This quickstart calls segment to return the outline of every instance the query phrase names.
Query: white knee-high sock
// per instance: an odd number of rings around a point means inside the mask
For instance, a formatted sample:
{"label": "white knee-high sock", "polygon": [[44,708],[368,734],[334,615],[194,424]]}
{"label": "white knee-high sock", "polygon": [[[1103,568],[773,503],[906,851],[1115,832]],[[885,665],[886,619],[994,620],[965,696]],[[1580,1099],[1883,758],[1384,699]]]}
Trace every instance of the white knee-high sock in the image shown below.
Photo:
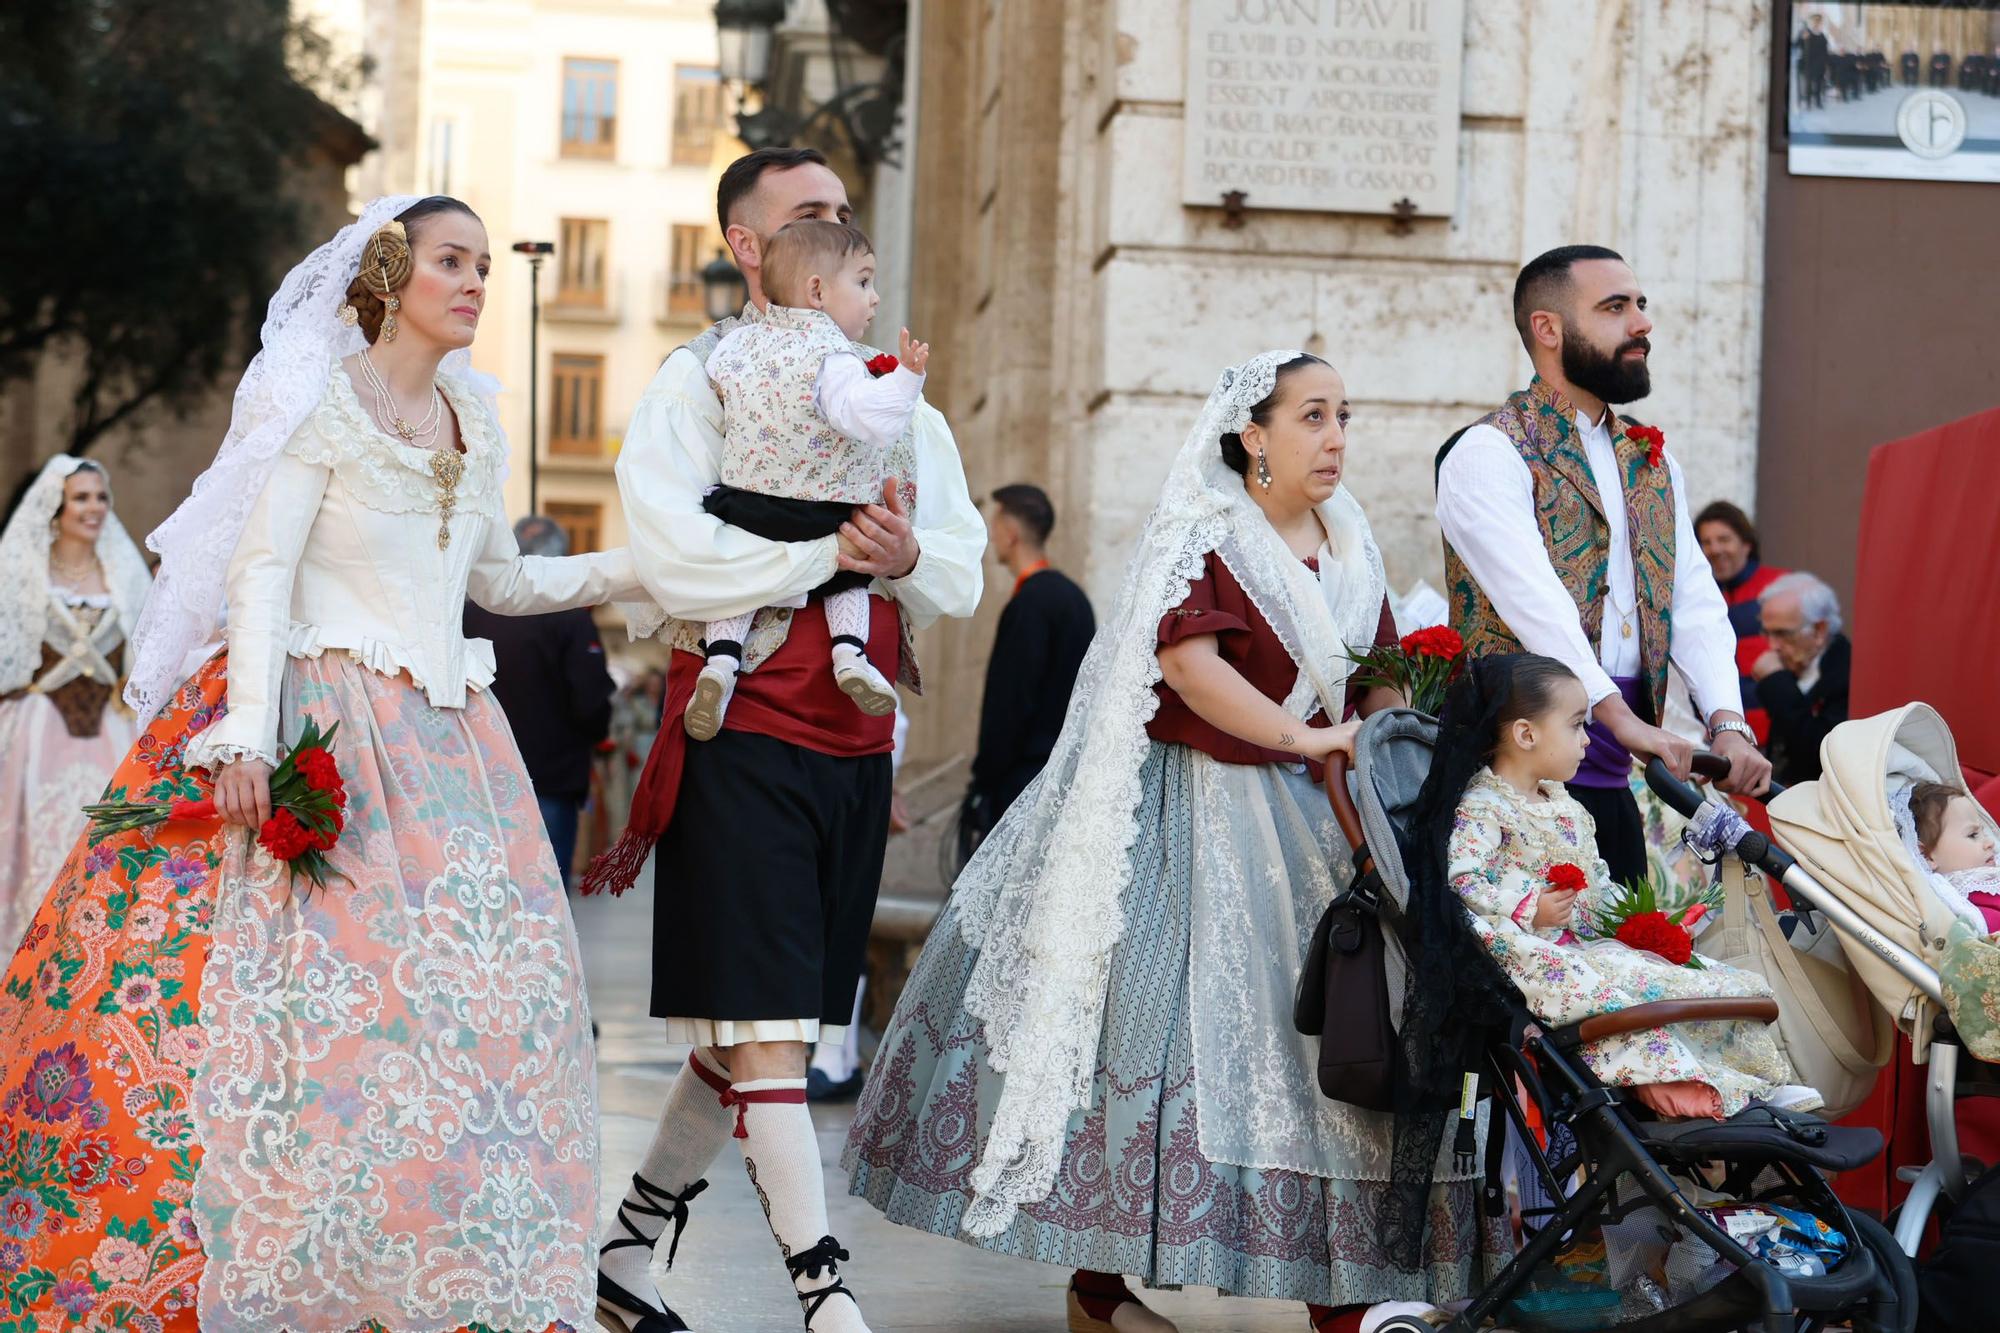
{"label": "white knee-high sock", "polygon": [[654,1244],[668,1227],[669,1217],[652,1215],[652,1210],[672,1213],[672,1206],[657,1199],[659,1192],[685,1200],[690,1187],[701,1181],[727,1140],[736,1118],[721,1099],[729,1086],[727,1073],[700,1048],[693,1052],[669,1090],[655,1136],[636,1174],[656,1196],[650,1200],[636,1183],[625,1193],[621,1212],[630,1229],[615,1214],[600,1243],[629,1238],[635,1230],[649,1244],[623,1246],[601,1253],[600,1272],[642,1299],[656,1293],[648,1270],[655,1253]]}
{"label": "white knee-high sock", "polygon": [[869,1333],[855,1301],[847,1293],[831,1295],[814,1310],[810,1296],[839,1282],[837,1263],[846,1257],[830,1234],[819,1150],[805,1099],[805,1080],[756,1080],[736,1084],[731,1092],[738,1111],[737,1139],[747,1171],[802,1300],[810,1333]]}

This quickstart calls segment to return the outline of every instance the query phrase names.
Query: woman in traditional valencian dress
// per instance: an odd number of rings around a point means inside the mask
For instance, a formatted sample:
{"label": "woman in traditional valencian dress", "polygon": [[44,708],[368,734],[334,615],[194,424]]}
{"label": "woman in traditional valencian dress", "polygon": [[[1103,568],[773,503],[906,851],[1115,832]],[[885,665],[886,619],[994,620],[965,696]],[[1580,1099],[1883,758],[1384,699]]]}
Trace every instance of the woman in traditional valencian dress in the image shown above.
{"label": "woman in traditional valencian dress", "polygon": [[0,536],[0,942],[13,949],[85,821],[81,806],[96,799],[135,737],[131,715],[115,697],[123,681],[124,645],[152,583],[142,555],[114,514],[107,475],[101,466],[69,454],[49,459]]}
{"label": "woman in traditional valencian dress", "polygon": [[1390,1255],[1379,1226],[1391,1176],[1392,1120],[1326,1101],[1315,1086],[1316,1047],[1292,1028],[1293,995],[1310,936],[1346,868],[1328,862],[1341,838],[1309,762],[1352,746],[1348,654],[1390,635],[1382,564],[1361,509],[1341,485],[1347,406],[1341,377],[1317,358],[1279,351],[1225,372],[1174,466],[1132,559],[1121,596],[1088,652],[1055,755],[963,871],[886,1032],[846,1149],[852,1187],[893,1221],[1076,1270],[1068,1326],[1083,1333],[1172,1330],[1119,1277],[1308,1303],[1315,1329],[1350,1329],[1368,1303],[1465,1295],[1492,1243],[1476,1221],[1473,1179],[1446,1160],[1415,1207],[1430,1217],[1428,1247]]}
{"label": "woman in traditional valencian dress", "polygon": [[[489,684],[491,646],[459,635],[463,598],[509,614],[547,611],[640,593],[625,552],[558,560],[521,557],[501,509],[506,444],[466,359],[484,300],[488,240],[477,218],[455,199],[382,199],[291,273],[275,298],[217,460],[152,541],[164,565],[137,632],[129,697],[145,728],[111,785],[132,801],[212,791],[224,822],[178,822],[74,845],[0,989],[0,1316],[27,1324],[237,1333],[368,1328],[398,1333],[588,1326],[595,1297],[598,1126],[592,1042],[573,927],[529,782]],[[253,845],[252,831],[270,814],[269,774],[309,719],[328,730],[349,803],[326,883],[315,887]],[[226,596],[226,650],[210,648]]]}

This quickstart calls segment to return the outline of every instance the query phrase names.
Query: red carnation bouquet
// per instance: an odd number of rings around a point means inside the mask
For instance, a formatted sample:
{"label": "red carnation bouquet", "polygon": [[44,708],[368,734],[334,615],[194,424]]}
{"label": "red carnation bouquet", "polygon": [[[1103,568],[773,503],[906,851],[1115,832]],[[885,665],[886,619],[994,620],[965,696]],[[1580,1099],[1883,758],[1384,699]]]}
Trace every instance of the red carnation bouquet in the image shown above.
{"label": "red carnation bouquet", "polygon": [[1669,902],[1677,896],[1671,888],[1658,884],[1650,877],[1612,892],[1594,914],[1599,934],[1638,949],[1652,952],[1677,965],[1700,969],[1704,966],[1692,947],[1692,927],[1721,903],[1721,886],[1713,885],[1678,902]]}
{"label": "red carnation bouquet", "polygon": [[895,355],[887,353],[879,353],[866,361],[865,365],[872,376],[878,378],[886,376],[896,370],[900,363]]}
{"label": "red carnation bouquet", "polygon": [[[332,872],[327,856],[344,828],[348,793],[329,747],[339,723],[322,733],[314,719],[307,718],[300,739],[270,776],[270,795],[274,813],[260,828],[257,840],[274,859],[287,863],[295,874],[305,874],[315,887],[322,887]],[[92,846],[109,837],[166,823],[216,821],[219,817],[213,797],[182,798],[163,802],[111,801],[83,807],[90,820],[89,841]],[[201,790],[184,774],[154,790],[156,794]]]}
{"label": "red carnation bouquet", "polygon": [[1401,638],[1397,643],[1377,645],[1350,657],[1356,664],[1355,681],[1364,688],[1384,686],[1404,692],[1413,709],[1435,717],[1441,710],[1447,689],[1464,664],[1465,647],[1459,632],[1442,625],[1417,630]]}

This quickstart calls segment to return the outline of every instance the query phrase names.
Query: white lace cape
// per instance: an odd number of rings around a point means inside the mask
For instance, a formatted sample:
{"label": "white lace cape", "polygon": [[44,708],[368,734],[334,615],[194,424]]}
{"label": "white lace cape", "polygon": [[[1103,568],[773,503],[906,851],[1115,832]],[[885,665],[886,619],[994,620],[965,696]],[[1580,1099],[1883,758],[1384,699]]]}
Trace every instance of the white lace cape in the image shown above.
{"label": "white lace cape", "polygon": [[[283,447],[324,398],[332,365],[368,345],[359,327],[342,324],[337,316],[367,240],[379,227],[418,201],[416,196],[387,196],[372,201],[357,219],[291,269],[270,301],[261,334],[261,347],[236,388],[230,425],[213,462],[195,482],[189,497],[147,538],[147,546],[161,556],[160,574],[132,636],[133,662],[124,697],[145,723],[167,704],[186,675],[221,644],[226,576],[236,544]],[[471,369],[469,350],[461,349],[444,356],[439,371],[462,378],[490,407],[499,382]]]}
{"label": "white lace cape", "polygon": [[[47,461],[0,536],[0,694],[29,686],[40,666],[49,613],[51,522],[62,502],[64,483],[87,459],[62,453]],[[152,581],[143,556],[113,511],[108,514],[97,539],[96,552],[120,627],[128,633],[138,620]]]}
{"label": "white lace cape", "polygon": [[[1225,371],[1184,444],[1138,542],[1113,611],[1101,625],[1080,670],[1060,738],[1048,764],[967,865],[954,888],[961,934],[980,954],[964,998],[967,1011],[984,1022],[991,1065],[1006,1075],[982,1156],[971,1176],[976,1195],[963,1224],[970,1234],[988,1236],[1004,1231],[1019,1205],[1045,1199],[1057,1174],[1070,1115],[1090,1102],[1112,949],[1122,934],[1149,720],[1156,707],[1158,625],[1167,611],[1183,602],[1211,552],[1221,558],[1301,668],[1285,707],[1302,719],[1323,704],[1338,717],[1349,667],[1344,646],[1370,642],[1386,585],[1381,560],[1358,504],[1342,489],[1320,511],[1338,550],[1337,593],[1328,598],[1309,569],[1293,556],[1220,455],[1219,436],[1247,425],[1251,408],[1273,391],[1278,367],[1299,354],[1277,350]],[[1267,1120],[1243,1120],[1239,1156],[1300,1156],[1301,1134],[1273,1131]],[[1254,1097],[1284,1081],[1271,1067],[1270,1052],[1245,1042],[1243,1099]]]}

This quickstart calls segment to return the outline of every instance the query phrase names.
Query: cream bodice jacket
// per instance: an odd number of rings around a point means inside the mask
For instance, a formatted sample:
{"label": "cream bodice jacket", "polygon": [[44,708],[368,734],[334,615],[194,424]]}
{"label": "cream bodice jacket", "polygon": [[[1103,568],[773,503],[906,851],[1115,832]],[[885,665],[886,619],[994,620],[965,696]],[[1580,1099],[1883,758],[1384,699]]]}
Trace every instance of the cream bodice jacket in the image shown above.
{"label": "cream bodice jacket", "polygon": [[441,488],[430,467],[430,451],[393,440],[374,426],[343,367],[335,365],[321,403],[287,443],[248,519],[227,573],[228,712],[188,746],[187,764],[212,768],[243,756],[277,759],[280,687],[285,660],[342,650],[377,673],[407,672],[435,708],[459,708],[493,681],[494,659],[491,642],[462,636],[462,610],[465,599],[502,614],[533,614],[644,596],[626,549],[556,559],[520,555],[504,512],[501,487],[506,444],[484,404],[464,383],[445,375],[438,380],[459,422],[465,464],[448,521],[449,543],[440,548]]}

